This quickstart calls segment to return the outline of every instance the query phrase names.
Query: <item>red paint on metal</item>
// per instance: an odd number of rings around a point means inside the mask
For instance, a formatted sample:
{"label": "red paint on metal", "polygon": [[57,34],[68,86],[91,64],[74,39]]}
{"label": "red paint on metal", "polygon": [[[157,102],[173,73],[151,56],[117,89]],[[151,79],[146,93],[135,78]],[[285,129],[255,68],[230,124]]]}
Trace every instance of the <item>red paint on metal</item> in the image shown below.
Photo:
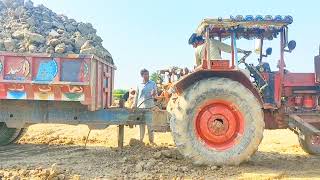
{"label": "red paint on metal", "polygon": [[305,97],[304,95],[303,104],[305,108],[313,108],[315,103],[314,104],[314,100],[312,96],[308,95],[306,95]]}
{"label": "red paint on metal", "polygon": [[234,37],[234,31],[231,36],[231,47],[232,49],[231,54],[232,58],[231,63],[231,68],[234,68],[235,66],[235,51],[234,47],[235,43],[234,45],[235,41],[234,39],[235,35]]}
{"label": "red paint on metal", "polygon": [[[92,55],[53,56],[48,54],[25,54],[0,52],[0,99],[16,99],[39,100],[68,101],[80,101],[82,104],[87,105],[89,110],[94,111],[103,108],[107,108],[111,106],[114,74],[113,71],[117,68],[105,60]],[[73,62],[78,65],[72,67],[78,67],[77,72],[71,72],[78,75],[67,77],[71,80],[62,80],[68,75],[68,69],[64,69],[64,73],[65,77],[62,77],[62,69],[65,67],[69,67]],[[106,77],[103,73],[105,69],[110,71]],[[104,84],[106,82],[110,83],[106,91]],[[64,63],[69,64],[68,66],[65,66]],[[96,63],[96,67],[92,65]]]}
{"label": "red paint on metal", "polygon": [[295,105],[297,106],[301,106],[303,102],[303,97],[301,96],[296,96],[294,99]]}
{"label": "red paint on metal", "polygon": [[232,80],[236,81],[242,84],[252,92],[260,103],[261,103],[262,106],[262,99],[259,92],[249,79],[244,73],[239,70],[234,69],[224,70],[213,70],[201,69],[196,71],[185,76],[178,81],[174,84],[174,88],[176,89],[178,94],[181,94],[183,91],[194,83],[204,79],[207,79],[213,77],[224,78],[228,78]]}
{"label": "red paint on metal", "polygon": [[282,108],[278,109],[264,109],[264,116],[265,128],[268,129],[281,129],[288,128],[288,121],[285,121],[285,114]]}
{"label": "red paint on metal", "polygon": [[212,100],[207,102],[206,102],[201,106],[196,114],[195,119],[195,131],[197,135],[201,140],[205,142],[206,145],[212,148],[223,151],[235,145],[237,137],[243,135],[244,129],[244,123],[245,123],[243,115],[233,103],[223,100]]}
{"label": "red paint on metal", "polygon": [[295,87],[308,86],[316,86],[315,79],[315,73],[289,73],[291,72],[284,74],[284,87],[292,87],[297,86]]}
{"label": "red paint on metal", "polygon": [[212,60],[210,61],[211,69],[216,70],[232,69],[232,67],[230,67],[230,61],[228,60]]}
{"label": "red paint on metal", "polygon": [[285,65],[284,58],[285,38],[284,31],[285,33],[285,29],[282,29],[282,31],[280,35],[280,60],[278,66],[279,64],[279,71],[276,77],[275,78],[275,91],[276,95],[275,96],[274,95],[276,104],[279,108],[281,105],[281,95],[283,87],[284,75],[284,69]]}
{"label": "red paint on metal", "polygon": [[283,86],[281,78],[281,73],[277,72],[275,75],[274,80],[274,100],[277,106],[280,107],[281,105],[281,101],[282,89],[281,87]]}

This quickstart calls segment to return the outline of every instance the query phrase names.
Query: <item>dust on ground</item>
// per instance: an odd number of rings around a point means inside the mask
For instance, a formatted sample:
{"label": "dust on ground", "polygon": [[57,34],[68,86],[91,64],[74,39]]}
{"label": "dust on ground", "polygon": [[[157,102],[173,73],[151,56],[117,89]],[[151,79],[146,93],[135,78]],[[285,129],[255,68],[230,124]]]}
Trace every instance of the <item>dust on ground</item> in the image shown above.
{"label": "dust on ground", "polygon": [[[30,126],[27,132],[18,144],[2,147],[0,147],[0,176],[13,179],[53,179],[57,180],[66,179],[320,179],[320,157],[307,155],[300,147],[296,135],[288,130],[266,130],[264,134],[264,139],[259,148],[259,151],[251,158],[249,162],[243,164],[238,167],[195,166],[189,161],[183,158],[176,150],[170,133],[155,133],[155,145],[150,145],[147,140],[143,143],[133,139],[139,139],[139,128],[125,128],[125,147],[122,149],[117,148],[117,126],[112,126],[102,130],[92,130],[90,134],[87,147],[84,148],[85,139],[89,131],[88,127],[83,125],[76,126],[64,125],[45,125],[41,124]],[[59,172],[54,171],[58,166]]]}

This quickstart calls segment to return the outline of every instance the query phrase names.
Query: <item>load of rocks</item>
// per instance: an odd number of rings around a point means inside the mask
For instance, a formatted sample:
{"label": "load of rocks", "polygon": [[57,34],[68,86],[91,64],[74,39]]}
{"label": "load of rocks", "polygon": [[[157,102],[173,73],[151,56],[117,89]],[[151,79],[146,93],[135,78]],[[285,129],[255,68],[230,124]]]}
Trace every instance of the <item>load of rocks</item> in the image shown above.
{"label": "load of rocks", "polygon": [[86,23],[78,22],[63,15],[58,15],[43,5],[35,6],[31,0],[0,0],[0,51],[7,51],[21,53],[27,52],[32,53],[82,54],[93,54],[99,57],[107,60],[111,63],[113,63],[110,53],[102,46],[102,39],[96,33],[96,31],[90,23]]}

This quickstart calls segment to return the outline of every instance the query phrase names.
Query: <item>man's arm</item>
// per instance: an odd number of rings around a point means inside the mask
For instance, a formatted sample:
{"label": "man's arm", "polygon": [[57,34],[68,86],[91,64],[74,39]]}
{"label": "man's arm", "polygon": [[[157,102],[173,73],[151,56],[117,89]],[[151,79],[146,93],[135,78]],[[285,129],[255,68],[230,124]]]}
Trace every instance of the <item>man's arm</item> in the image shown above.
{"label": "man's arm", "polygon": [[[219,49],[224,52],[229,53],[233,52],[232,51],[232,46],[229,45],[225,43],[221,42],[217,40],[214,40],[210,43],[216,43]],[[237,51],[240,53],[244,53],[245,51],[239,48],[237,48]]]}
{"label": "man's arm", "polygon": [[195,54],[196,62],[196,66],[200,66],[202,62],[202,55],[201,51],[203,50],[202,46],[204,45],[201,45],[195,49]]}
{"label": "man's arm", "polygon": [[151,94],[152,97],[156,97],[157,95],[157,86],[155,82],[153,82],[153,88]]}

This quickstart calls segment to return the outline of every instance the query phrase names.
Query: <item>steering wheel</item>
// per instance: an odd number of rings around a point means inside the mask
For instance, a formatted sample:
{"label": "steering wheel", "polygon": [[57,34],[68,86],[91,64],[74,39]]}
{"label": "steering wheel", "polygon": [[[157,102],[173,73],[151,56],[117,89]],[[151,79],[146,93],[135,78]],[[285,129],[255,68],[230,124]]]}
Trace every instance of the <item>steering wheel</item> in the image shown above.
{"label": "steering wheel", "polygon": [[238,62],[240,63],[238,64],[243,63],[244,63],[246,67],[250,72],[250,76],[253,77],[256,82],[260,82],[259,85],[259,89],[261,93],[268,85],[268,84],[264,79],[260,72],[251,64],[248,64],[245,62],[246,58],[252,54],[252,51],[245,51],[244,54],[245,54]]}

